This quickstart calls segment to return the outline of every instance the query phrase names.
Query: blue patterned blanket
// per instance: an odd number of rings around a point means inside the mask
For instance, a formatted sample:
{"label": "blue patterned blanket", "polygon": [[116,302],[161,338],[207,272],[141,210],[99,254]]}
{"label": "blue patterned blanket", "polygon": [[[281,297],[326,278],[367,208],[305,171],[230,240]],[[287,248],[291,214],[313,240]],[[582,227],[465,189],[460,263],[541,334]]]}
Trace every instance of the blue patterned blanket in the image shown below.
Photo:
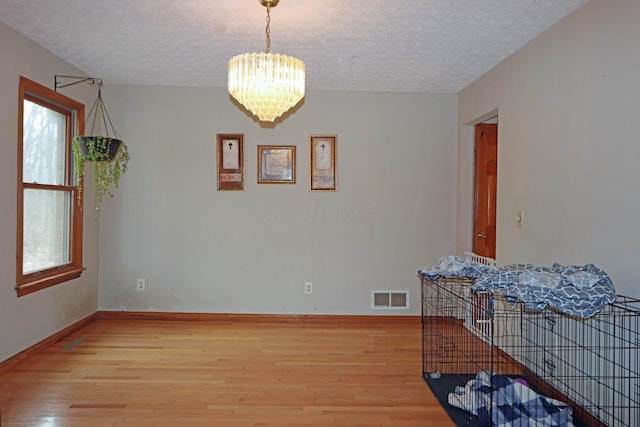
{"label": "blue patterned blanket", "polygon": [[616,292],[610,277],[603,271],[591,264],[580,266],[555,264],[551,267],[527,264],[514,264],[502,267],[490,267],[459,256],[448,256],[440,259],[438,265],[425,267],[418,272],[431,280],[436,280],[442,277],[464,277],[476,279],[472,289],[479,291],[488,291],[504,297],[512,306],[520,302],[530,309],[541,310],[549,306],[563,313],[582,318],[587,318],[596,314],[606,305],[616,301]]}
{"label": "blue patterned blanket", "polygon": [[495,294],[500,294],[512,305],[522,302],[527,308],[541,310],[548,305],[564,313],[578,317],[587,318],[596,314],[607,304],[615,302],[616,296],[615,289],[609,276],[604,272],[591,264],[580,266],[571,265],[565,266],[555,264],[551,267],[547,267],[525,264],[515,264],[496,268],[476,280],[471,289],[479,291],[490,291]]}
{"label": "blue patterned blanket", "polygon": [[455,392],[448,394],[448,401],[451,405],[469,412],[477,416],[481,426],[511,427],[530,426],[552,426],[573,427],[572,408],[565,403],[537,393],[529,387],[523,379],[516,379],[502,375],[491,375],[486,371],[480,371],[474,379],[469,380],[465,386],[456,387]]}
{"label": "blue patterned blanket", "polygon": [[490,267],[473,261],[469,259],[457,256],[447,256],[440,259],[438,264],[434,266],[427,266],[418,272],[432,280],[436,280],[441,277],[452,277],[456,276],[460,277],[477,278],[488,272],[492,271],[496,267]]}

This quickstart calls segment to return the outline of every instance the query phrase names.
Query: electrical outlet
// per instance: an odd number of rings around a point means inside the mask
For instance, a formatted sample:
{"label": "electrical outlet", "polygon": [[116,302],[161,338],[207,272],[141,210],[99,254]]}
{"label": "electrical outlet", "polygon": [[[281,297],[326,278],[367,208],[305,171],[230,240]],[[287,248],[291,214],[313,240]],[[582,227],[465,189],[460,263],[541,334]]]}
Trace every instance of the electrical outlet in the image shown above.
{"label": "electrical outlet", "polygon": [[137,286],[136,290],[139,291],[145,291],[146,285],[146,280],[142,278],[138,278],[140,279],[137,279]]}
{"label": "electrical outlet", "polygon": [[304,293],[307,294],[312,294],[312,282],[305,282],[304,287]]}

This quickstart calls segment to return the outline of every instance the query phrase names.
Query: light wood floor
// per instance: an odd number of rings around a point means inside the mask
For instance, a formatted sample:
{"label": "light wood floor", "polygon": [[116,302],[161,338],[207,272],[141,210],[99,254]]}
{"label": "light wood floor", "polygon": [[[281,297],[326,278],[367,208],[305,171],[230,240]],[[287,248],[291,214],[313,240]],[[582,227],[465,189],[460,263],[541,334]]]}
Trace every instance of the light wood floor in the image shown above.
{"label": "light wood floor", "polygon": [[421,377],[421,327],[419,322],[390,322],[345,320],[338,322],[305,320],[297,322],[242,321],[202,322],[127,320],[99,320],[0,375],[0,410],[3,427],[99,427],[278,426],[402,426],[454,426]]}

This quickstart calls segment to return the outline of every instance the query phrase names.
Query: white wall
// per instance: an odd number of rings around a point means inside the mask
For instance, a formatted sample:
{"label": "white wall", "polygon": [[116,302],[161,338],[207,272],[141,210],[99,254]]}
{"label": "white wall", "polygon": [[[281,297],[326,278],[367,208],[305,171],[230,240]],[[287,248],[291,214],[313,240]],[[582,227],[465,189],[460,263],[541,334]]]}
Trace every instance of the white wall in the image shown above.
{"label": "white wall", "polygon": [[[370,314],[370,290],[375,289],[411,290],[411,311],[374,312],[378,314],[415,314],[420,313],[418,269],[455,250],[456,95],[443,95],[336,92],[309,92],[301,109],[273,128],[262,128],[233,103],[225,89],[128,86],[105,86],[103,95],[117,131],[129,146],[132,160],[114,199],[107,200],[102,208],[99,307],[106,310],[149,310],[187,312],[342,314]],[[334,193],[309,192],[309,134],[338,134],[338,191]],[[245,191],[216,192],[216,133],[243,133],[245,137]],[[294,145],[298,148],[296,185],[257,184],[257,145]],[[136,278],[146,278],[147,292],[135,292]],[[313,281],[313,295],[303,295],[303,283]]]}
{"label": "white wall", "polygon": [[[55,74],[80,75],[78,70],[70,66],[0,23],[0,126],[0,340],[0,362],[96,311],[98,290],[98,222],[94,209],[85,209],[84,234],[84,265],[87,269],[80,278],[22,297],[18,298],[14,289],[16,282],[16,236],[18,87],[20,75],[52,88]],[[96,94],[95,89],[75,87],[61,92],[82,102],[89,107]]]}
{"label": "white wall", "polygon": [[[471,190],[472,170],[472,133],[464,126],[492,110],[498,109],[499,119],[497,260],[501,265],[518,262],[576,264],[593,263],[610,274],[619,292],[640,297],[640,273],[637,268],[640,237],[640,140],[638,133],[640,109],[640,3],[636,0],[592,0],[461,92],[459,98],[459,185],[457,250],[463,250],[470,246],[467,224],[472,215]],[[524,209],[524,228],[516,228],[515,213]]]}

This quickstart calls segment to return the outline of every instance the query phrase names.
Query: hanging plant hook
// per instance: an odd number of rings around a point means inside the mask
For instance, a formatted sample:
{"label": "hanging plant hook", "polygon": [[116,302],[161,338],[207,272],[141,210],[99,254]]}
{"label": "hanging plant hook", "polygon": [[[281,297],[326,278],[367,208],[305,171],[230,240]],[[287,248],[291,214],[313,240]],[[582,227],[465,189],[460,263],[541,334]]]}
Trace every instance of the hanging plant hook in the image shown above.
{"label": "hanging plant hook", "polygon": [[[114,135],[115,139],[120,139],[112,123],[109,115],[101,95],[101,90],[104,84],[102,79],[93,77],[70,76],[64,75],[55,75],[54,84],[55,90],[82,83],[87,83],[91,85],[98,85],[98,95],[86,117],[83,132],[86,136],[87,124],[91,121],[91,129],[89,135],[93,135],[96,124],[102,122],[106,136]],[[61,79],[75,80],[71,82],[65,83]],[[98,121],[98,112],[102,119]]]}
{"label": "hanging plant hook", "polygon": [[[101,88],[103,85],[103,80],[99,78],[91,77],[75,76],[59,75],[55,75],[54,82],[54,89],[56,92],[58,88],[62,88],[78,84],[87,82],[91,85],[98,84]],[[58,79],[71,79],[76,81],[69,83],[62,84],[64,83]]]}

